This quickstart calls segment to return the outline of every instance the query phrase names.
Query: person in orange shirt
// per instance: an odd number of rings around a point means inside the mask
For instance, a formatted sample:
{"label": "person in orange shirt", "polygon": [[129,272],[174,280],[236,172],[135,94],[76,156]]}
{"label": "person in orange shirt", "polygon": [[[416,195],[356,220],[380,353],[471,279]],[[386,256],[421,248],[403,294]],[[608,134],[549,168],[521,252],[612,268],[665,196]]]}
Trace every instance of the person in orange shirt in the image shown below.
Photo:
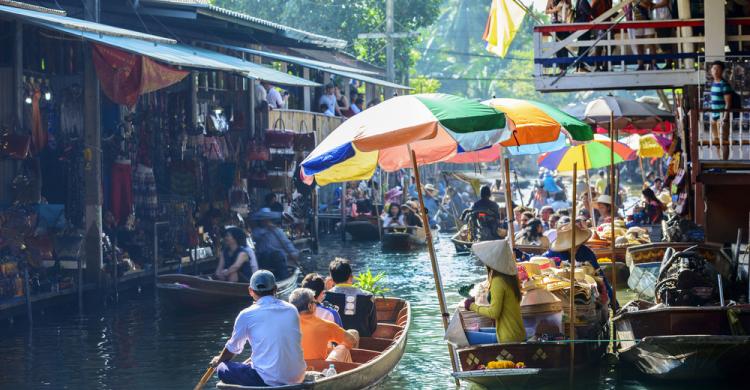
{"label": "person in orange shirt", "polygon": [[[345,362],[352,362],[351,349],[358,345],[359,337],[356,330],[345,330],[335,323],[321,319],[314,314],[318,310],[314,292],[307,288],[298,288],[291,293],[289,302],[297,308],[300,317],[301,343],[305,360],[321,360]],[[333,348],[329,348],[330,343],[338,344]]]}

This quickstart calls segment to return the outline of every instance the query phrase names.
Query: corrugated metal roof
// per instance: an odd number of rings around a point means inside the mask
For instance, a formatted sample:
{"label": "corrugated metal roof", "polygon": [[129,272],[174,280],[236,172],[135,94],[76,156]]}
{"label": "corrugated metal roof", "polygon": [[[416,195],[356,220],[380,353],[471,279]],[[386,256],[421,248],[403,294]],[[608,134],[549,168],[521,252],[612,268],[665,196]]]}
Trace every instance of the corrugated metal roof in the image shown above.
{"label": "corrugated metal roof", "polygon": [[292,39],[318,46],[339,49],[344,49],[348,43],[344,40],[338,39],[306,31],[266,20],[242,13],[223,8],[210,4],[210,2],[203,0],[143,0],[146,2],[169,5],[186,6],[196,8],[200,13],[208,16],[219,15],[257,24],[277,30]]}
{"label": "corrugated metal roof", "polygon": [[209,43],[216,46],[244,52],[280,61],[301,65],[309,68],[327,71],[331,70],[335,70],[358,73],[368,75],[376,75],[378,73],[326,62],[303,58],[270,51],[265,51],[245,48],[237,46],[227,45],[215,43]]}
{"label": "corrugated metal roof", "polygon": [[138,39],[115,36],[111,36],[73,29],[50,23],[39,23],[45,27],[100,43],[120,48],[127,51],[147,56],[168,64],[190,68],[196,68],[218,70],[238,73],[247,77],[267,80],[273,83],[284,85],[305,86],[314,87],[320,84],[295,76],[284,73],[246,60],[201,48],[181,44],[150,42]]}
{"label": "corrugated metal roof", "polygon": [[[362,73],[357,69],[329,63],[292,56],[264,51],[244,48],[235,46],[215,44],[215,45],[227,48],[281,61],[296,64],[310,68],[319,70],[344,77],[392,88],[403,89],[411,89],[410,87],[401,85],[372,77]],[[372,74],[372,72],[364,72]]]}
{"label": "corrugated metal roof", "polygon": [[35,23],[41,23],[70,28],[75,30],[116,37],[126,37],[155,42],[170,43],[176,43],[174,40],[153,35],[102,24],[55,14],[40,12],[32,10],[0,5],[0,14],[5,14],[13,17],[24,18],[24,20]]}

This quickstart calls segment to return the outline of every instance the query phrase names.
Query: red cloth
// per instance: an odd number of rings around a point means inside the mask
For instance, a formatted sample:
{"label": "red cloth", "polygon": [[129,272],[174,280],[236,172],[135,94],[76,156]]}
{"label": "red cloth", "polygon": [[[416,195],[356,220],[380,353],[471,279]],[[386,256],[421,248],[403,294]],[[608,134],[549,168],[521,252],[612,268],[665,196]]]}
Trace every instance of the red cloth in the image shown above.
{"label": "red cloth", "polygon": [[124,105],[130,108],[134,107],[138,100],[139,95],[155,91],[179,82],[188,75],[189,71],[178,70],[170,66],[161,64],[144,56],[127,52],[104,45],[92,44],[92,55],[97,75],[100,81],[102,89],[109,99],[116,103]]}
{"label": "red cloth", "polygon": [[32,124],[31,133],[33,150],[37,154],[41,152],[47,144],[48,140],[48,133],[43,127],[39,103],[42,95],[39,88],[35,86],[32,96],[32,109],[31,113],[32,119]]}
{"label": "red cloth", "polygon": [[126,222],[133,209],[132,177],[130,164],[122,164],[116,163],[112,165],[111,186],[111,210],[118,226]]}

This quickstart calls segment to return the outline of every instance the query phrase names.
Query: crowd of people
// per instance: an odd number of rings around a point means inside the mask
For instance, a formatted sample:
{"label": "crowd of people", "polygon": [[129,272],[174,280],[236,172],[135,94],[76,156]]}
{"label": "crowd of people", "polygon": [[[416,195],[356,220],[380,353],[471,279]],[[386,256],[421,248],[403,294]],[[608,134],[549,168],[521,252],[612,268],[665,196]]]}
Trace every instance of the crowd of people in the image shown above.
{"label": "crowd of people", "polygon": [[[305,379],[306,361],[317,360],[352,363],[351,349],[357,348],[360,337],[370,337],[377,326],[376,312],[373,295],[352,285],[353,271],[348,259],[335,258],[329,265],[329,275],[324,279],[320,274],[309,274],[304,278],[300,287],[292,292],[287,302],[276,297],[277,287],[275,274],[266,270],[254,271],[249,282],[249,294],[254,300],[253,304],[240,312],[235,321],[232,333],[221,354],[213,358],[209,365],[216,367],[218,376],[224,383],[245,386],[279,386],[299,384]],[[246,345],[251,346],[251,359],[244,363],[231,360],[243,351]]]}

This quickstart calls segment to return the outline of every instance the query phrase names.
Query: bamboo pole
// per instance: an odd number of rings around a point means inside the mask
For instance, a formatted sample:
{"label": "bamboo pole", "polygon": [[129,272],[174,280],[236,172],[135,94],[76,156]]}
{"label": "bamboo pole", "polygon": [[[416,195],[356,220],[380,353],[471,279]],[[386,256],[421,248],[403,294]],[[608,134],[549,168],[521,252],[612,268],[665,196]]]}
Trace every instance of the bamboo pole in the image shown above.
{"label": "bamboo pole", "polygon": [[508,234],[506,238],[509,242],[512,249],[515,249],[515,242],[514,215],[512,205],[512,195],[510,183],[510,179],[509,158],[502,158],[502,148],[501,150],[501,161],[503,165],[502,169],[504,170],[505,186],[505,199],[508,224]]}
{"label": "bamboo pole", "polygon": [[646,179],[645,170],[644,172],[642,157],[638,156],[639,165],[641,173],[642,180],[644,187],[646,184]]}
{"label": "bamboo pole", "polygon": [[[439,266],[437,260],[428,217],[425,209],[422,188],[416,155],[416,152],[409,147],[409,151],[414,171],[415,182],[423,226],[425,233],[429,256],[438,299],[442,322],[445,331],[447,330],[449,322],[449,315],[447,310]],[[456,360],[455,353],[452,345],[448,342],[449,356],[450,354],[452,368],[455,373],[459,371],[458,363]],[[456,382],[458,385],[458,378]]]}
{"label": "bamboo pole", "polygon": [[[610,136],[611,140],[610,149],[610,183],[611,209],[611,241],[610,245],[611,253],[612,285],[612,305],[613,311],[617,306],[616,294],[617,278],[617,274],[615,256],[615,244],[616,238],[615,219],[617,207],[617,196],[619,192],[619,185],[617,185],[616,181],[614,157],[614,143],[617,135],[614,126],[614,114],[610,111]],[[643,174],[642,165],[641,166],[642,175]]]}
{"label": "bamboo pole", "polygon": [[340,207],[341,221],[340,225],[341,229],[341,240],[346,242],[346,202],[347,182],[343,182],[341,189],[342,189],[340,197]]}
{"label": "bamboo pole", "polygon": [[[584,168],[585,172],[587,186],[587,190],[589,202],[589,209],[590,217],[592,222],[592,226],[595,227],[597,226],[597,222],[594,217],[594,210],[593,206],[594,200],[592,197],[591,188],[590,177],[589,173],[588,168],[585,145],[582,145],[583,151]],[[574,203],[576,200],[574,198]]]}
{"label": "bamboo pole", "polygon": [[575,201],[577,194],[577,187],[575,184],[577,181],[577,163],[574,163],[573,168],[573,198],[572,207],[571,234],[570,265],[569,279],[570,281],[569,304],[569,328],[570,350],[570,379],[572,385],[573,379],[573,375],[575,364],[575,283],[575,270],[577,246],[576,243],[576,224],[577,202]]}

